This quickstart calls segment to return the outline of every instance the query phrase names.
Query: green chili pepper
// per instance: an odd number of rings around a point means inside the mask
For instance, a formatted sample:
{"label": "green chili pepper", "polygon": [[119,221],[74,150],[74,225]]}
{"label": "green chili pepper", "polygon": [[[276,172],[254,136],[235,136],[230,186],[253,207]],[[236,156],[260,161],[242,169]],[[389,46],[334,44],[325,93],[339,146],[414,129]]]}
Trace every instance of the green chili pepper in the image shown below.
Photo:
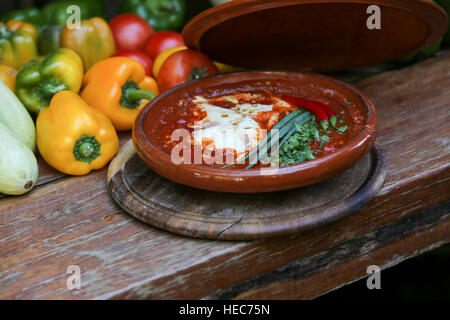
{"label": "green chili pepper", "polygon": [[138,15],[145,19],[156,31],[165,30],[178,30],[184,25],[186,6],[184,0],[150,0],[152,1],[144,0],[124,0],[120,8],[120,12],[125,13],[133,13]]}

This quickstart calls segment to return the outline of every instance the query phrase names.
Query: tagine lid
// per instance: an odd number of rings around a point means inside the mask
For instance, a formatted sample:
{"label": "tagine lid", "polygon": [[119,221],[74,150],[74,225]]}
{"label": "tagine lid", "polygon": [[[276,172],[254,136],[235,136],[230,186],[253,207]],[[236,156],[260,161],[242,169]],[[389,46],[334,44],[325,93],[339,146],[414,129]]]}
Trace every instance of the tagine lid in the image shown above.
{"label": "tagine lid", "polygon": [[[429,46],[444,36],[448,26],[447,14],[441,7],[429,0],[246,0],[235,0],[207,10],[193,18],[186,26],[183,33],[186,46],[200,50],[216,61],[235,66],[256,69],[266,69],[316,71],[331,71],[373,64],[394,59]],[[377,17],[377,11],[379,7],[379,21]],[[376,29],[378,21],[381,29]]]}

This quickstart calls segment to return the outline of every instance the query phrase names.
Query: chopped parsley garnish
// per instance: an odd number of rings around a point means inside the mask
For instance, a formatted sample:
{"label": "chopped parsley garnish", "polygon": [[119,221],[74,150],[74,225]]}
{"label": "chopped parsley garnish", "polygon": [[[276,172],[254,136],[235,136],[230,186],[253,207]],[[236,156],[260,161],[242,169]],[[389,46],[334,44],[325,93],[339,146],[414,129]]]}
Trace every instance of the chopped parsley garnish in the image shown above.
{"label": "chopped parsley garnish", "polygon": [[[303,109],[297,109],[286,116],[272,128],[272,129],[259,143],[257,147],[252,150],[243,158],[230,164],[225,165],[221,168],[227,168],[240,163],[244,163],[248,159],[259,161],[264,160],[268,160],[264,154],[268,155],[273,133],[278,130],[280,142],[279,153],[279,166],[286,166],[296,164],[315,159],[314,153],[324,152],[323,148],[325,144],[332,140],[329,136],[332,132],[327,129],[319,128],[319,123],[316,117],[309,112]],[[339,134],[344,134],[349,127],[345,125],[336,129]],[[255,165],[256,161],[251,161],[245,169],[250,169]],[[317,146],[319,143],[319,148],[312,149],[312,145]],[[260,151],[265,151],[261,157]]]}
{"label": "chopped parsley garnish", "polygon": [[[330,138],[319,130],[317,120],[313,117],[309,122],[300,125],[296,124],[296,131],[284,144],[280,146],[280,165],[284,166],[296,164],[307,161],[317,159],[313,154],[315,152],[323,152],[322,147],[323,149],[324,144],[330,141]],[[311,144],[316,140],[320,145],[319,150],[311,149]]]}
{"label": "chopped parsley garnish", "polygon": [[348,127],[349,126],[345,125],[340,127],[336,130],[341,134],[342,134],[346,132],[348,128]]}

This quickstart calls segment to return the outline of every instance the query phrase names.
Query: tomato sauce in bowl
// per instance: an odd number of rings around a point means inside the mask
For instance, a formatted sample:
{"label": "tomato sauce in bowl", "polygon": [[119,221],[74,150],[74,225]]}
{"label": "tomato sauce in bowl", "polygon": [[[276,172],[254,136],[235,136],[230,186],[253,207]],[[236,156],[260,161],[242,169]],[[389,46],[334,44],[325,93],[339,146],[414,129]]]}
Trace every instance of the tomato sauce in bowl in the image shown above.
{"label": "tomato sauce in bowl", "polygon": [[[133,129],[133,139],[137,153],[151,168],[165,177],[180,183],[209,190],[231,192],[263,192],[287,189],[318,182],[331,177],[348,168],[370,150],[375,139],[377,119],[374,107],[366,97],[354,88],[342,82],[322,76],[308,74],[284,72],[243,72],[216,76],[188,83],[168,91],[154,99],[138,116]],[[292,112],[302,109],[283,100],[283,96],[292,96],[326,104],[334,111],[338,119],[336,127],[325,130],[319,127],[320,134],[327,137],[326,141],[311,141],[308,145],[312,152],[313,159],[292,164],[273,166],[272,162],[260,159],[249,168],[248,162],[233,164],[237,160],[241,160],[259,145],[273,128]],[[225,126],[238,126],[243,130],[249,130],[247,144],[236,144],[231,148],[217,139],[216,129],[220,131],[225,118],[228,122]],[[189,149],[178,149],[181,139],[173,133],[180,131],[186,132],[185,138],[190,142]],[[183,161],[173,160],[174,149]],[[204,157],[207,146],[213,146],[208,154]],[[200,159],[195,157],[196,151],[200,153]],[[242,145],[246,146],[246,152],[242,151]],[[219,157],[214,153],[220,149]],[[202,134],[196,133],[198,128]],[[222,157],[223,161],[216,161]]]}
{"label": "tomato sauce in bowl", "polygon": [[[201,164],[212,165],[219,167],[224,165],[227,152],[232,153],[232,162],[237,162],[239,155],[246,156],[263,139],[272,128],[291,112],[302,108],[293,105],[276,96],[272,91],[266,90],[261,92],[243,93],[238,90],[227,96],[219,96],[208,99],[202,96],[184,99],[177,104],[176,110],[168,106],[162,109],[161,117],[152,129],[151,134],[157,140],[156,144],[168,154],[172,153],[173,149],[179,142],[173,139],[173,132],[179,129],[184,129],[190,132],[191,155],[188,163],[194,163],[195,142],[202,152],[208,148],[212,149],[211,154],[213,158],[221,151],[222,155],[220,163],[208,163],[202,160]],[[214,137],[205,137],[200,141],[195,141],[196,134],[192,135],[197,123],[201,123],[209,113],[195,102],[202,101],[202,102],[222,112],[215,121],[216,127],[223,123],[229,122],[229,111],[237,110],[243,117],[247,116],[249,121],[256,126],[252,129],[256,132],[257,140],[252,144],[248,145],[244,153],[237,150],[231,145],[220,149],[215,144]],[[341,111],[338,117],[339,122],[337,127],[326,130],[319,128],[317,120],[312,119],[309,124],[319,136],[326,136],[327,141],[323,143],[311,137],[307,145],[315,158],[321,157],[344,145],[349,137],[348,130],[339,130],[346,127],[345,122],[345,111]],[[244,168],[248,165],[244,163],[233,164],[230,168]],[[262,164],[259,160],[253,167],[270,166],[270,163]]]}

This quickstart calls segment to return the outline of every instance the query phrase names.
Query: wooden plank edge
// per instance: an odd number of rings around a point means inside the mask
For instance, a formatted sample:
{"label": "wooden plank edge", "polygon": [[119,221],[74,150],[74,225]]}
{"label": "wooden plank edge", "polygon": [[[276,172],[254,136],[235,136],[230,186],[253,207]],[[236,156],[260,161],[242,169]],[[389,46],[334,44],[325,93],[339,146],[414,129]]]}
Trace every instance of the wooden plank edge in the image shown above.
{"label": "wooden plank edge", "polygon": [[109,165],[107,173],[107,182],[109,183],[112,178],[118,171],[122,169],[123,165],[134,155],[135,151],[133,141],[130,139],[118,152],[116,156],[114,157]]}
{"label": "wooden plank edge", "polygon": [[344,286],[367,276],[366,270],[369,265],[378,265],[382,270],[396,265],[406,260],[450,242],[450,200],[436,206],[388,225],[384,226],[310,257],[301,258],[278,269],[260,275],[254,278],[236,285],[226,290],[220,290],[205,297],[207,299],[311,299]]}

